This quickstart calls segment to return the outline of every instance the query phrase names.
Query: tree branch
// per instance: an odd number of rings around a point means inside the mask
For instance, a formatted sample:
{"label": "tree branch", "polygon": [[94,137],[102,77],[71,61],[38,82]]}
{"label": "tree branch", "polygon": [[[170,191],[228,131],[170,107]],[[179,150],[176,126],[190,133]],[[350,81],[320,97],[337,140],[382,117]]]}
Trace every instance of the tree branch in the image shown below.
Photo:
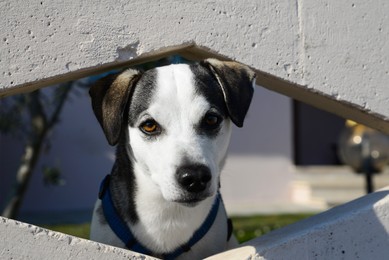
{"label": "tree branch", "polygon": [[57,98],[59,100],[48,122],[48,124],[47,128],[50,129],[58,122],[59,116],[65,103],[70,92],[72,88],[73,82],[71,81],[72,82],[68,82],[60,85],[62,86],[58,87],[61,88],[60,93],[58,97],[54,97]]}

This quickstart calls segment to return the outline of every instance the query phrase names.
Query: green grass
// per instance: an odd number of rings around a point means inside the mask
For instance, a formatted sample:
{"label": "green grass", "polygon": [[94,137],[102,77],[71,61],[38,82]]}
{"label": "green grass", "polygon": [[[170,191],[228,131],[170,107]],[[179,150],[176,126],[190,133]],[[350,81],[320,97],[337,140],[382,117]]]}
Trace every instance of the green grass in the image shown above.
{"label": "green grass", "polygon": [[90,227],[90,223],[84,223],[82,224],[73,224],[53,225],[43,225],[42,227],[52,230],[71,235],[83,238],[89,239]]}
{"label": "green grass", "polygon": [[[251,239],[265,234],[271,231],[279,228],[293,223],[311,216],[314,214],[283,214],[281,215],[262,215],[243,217],[232,217],[232,220],[234,228],[234,233],[240,243],[247,241]],[[90,225],[88,222],[83,224],[55,225],[47,225],[42,227],[79,237],[89,239]]]}
{"label": "green grass", "polygon": [[305,219],[315,214],[283,214],[279,215],[262,215],[242,217],[231,217],[233,224],[234,230],[233,232],[240,243],[244,242],[268,233],[272,231],[293,223]]}

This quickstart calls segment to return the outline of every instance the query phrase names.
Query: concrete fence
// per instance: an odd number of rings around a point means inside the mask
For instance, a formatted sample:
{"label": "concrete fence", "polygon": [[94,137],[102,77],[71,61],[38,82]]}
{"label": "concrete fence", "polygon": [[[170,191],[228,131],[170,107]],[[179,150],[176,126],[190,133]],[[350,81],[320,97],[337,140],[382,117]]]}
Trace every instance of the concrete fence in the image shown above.
{"label": "concrete fence", "polygon": [[321,1],[283,0],[259,1],[255,0],[235,1],[201,1],[189,2],[176,0],[148,1],[137,0],[118,2],[113,0],[103,1],[32,1],[0,1],[1,56],[0,61],[0,73],[1,77],[0,96],[26,91],[59,82],[69,80],[96,73],[115,67],[139,63],[177,52],[188,58],[200,59],[206,56],[216,56],[239,61],[253,67],[258,73],[257,84],[334,113],[361,122],[389,133],[389,107],[386,103],[389,95],[389,46],[388,17],[389,1],[378,0],[373,3],[361,0],[347,1],[325,0]]}
{"label": "concrete fence", "polygon": [[[317,259],[386,259],[389,254],[389,187],[379,191],[292,225],[285,227],[243,244],[238,248],[210,257],[209,259]],[[0,259],[7,259],[131,259],[155,259],[129,251],[55,232],[31,225],[0,217]]]}
{"label": "concrete fence", "polygon": [[[367,1],[338,1],[334,0],[312,1],[297,0],[245,1],[196,1],[191,3],[177,0],[149,1],[134,0],[130,1],[29,1],[14,0],[0,2],[0,73],[1,77],[0,96],[6,96],[97,73],[117,67],[133,65],[175,53],[196,60],[211,56],[237,60],[250,66],[257,71],[257,84],[334,113],[354,120],[389,133],[389,15],[389,2],[385,0]],[[387,257],[389,249],[389,214],[388,190],[382,190],[292,226],[280,230],[247,243],[240,248],[214,257],[222,259],[230,258],[285,259],[339,258],[346,259],[381,259]],[[89,258],[131,259],[144,258],[137,254],[54,232],[0,217],[0,258],[35,259],[82,259]]]}
{"label": "concrete fence", "polygon": [[140,255],[129,251],[94,242],[52,231],[28,224],[0,217],[0,259],[76,259],[153,259],[155,258]]}

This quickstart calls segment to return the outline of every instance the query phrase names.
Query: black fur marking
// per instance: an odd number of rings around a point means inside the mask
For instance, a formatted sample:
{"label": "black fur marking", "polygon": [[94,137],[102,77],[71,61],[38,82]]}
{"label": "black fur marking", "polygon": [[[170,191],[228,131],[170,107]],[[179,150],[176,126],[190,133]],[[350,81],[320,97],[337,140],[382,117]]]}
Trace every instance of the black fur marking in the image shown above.
{"label": "black fur marking", "polygon": [[110,145],[116,145],[120,136],[120,132],[122,128],[122,124],[124,120],[127,121],[123,116],[126,109],[130,95],[133,90],[133,86],[135,86],[141,75],[141,71],[129,69],[123,72],[107,76],[99,80],[92,85],[89,91],[92,101],[92,107],[97,119],[101,126]]}
{"label": "black fur marking", "polygon": [[[195,83],[196,91],[199,95],[204,96],[207,101],[211,104],[213,110],[224,119],[228,118],[228,113],[226,105],[224,99],[223,93],[218,83],[214,77],[207,69],[202,66],[197,64],[190,65],[191,70],[195,76]],[[202,122],[199,122],[196,128],[197,132],[203,135],[207,135],[211,137],[216,137],[219,132],[217,128],[213,131],[210,131],[202,126]]]}
{"label": "black fur marking", "polygon": [[116,152],[116,161],[111,173],[110,188],[112,199],[120,217],[125,220],[135,224],[139,219],[136,209],[135,201],[136,185],[133,170],[132,164],[128,156],[126,147],[128,142],[126,136],[127,131],[123,128],[121,137],[120,137]]}
{"label": "black fur marking", "polygon": [[222,62],[211,59],[206,60],[199,63],[207,68],[217,81],[222,90],[230,118],[236,126],[241,127],[243,126],[244,120],[250,105],[254,90],[252,84],[255,77],[254,71],[243,65],[236,62]]}
{"label": "black fur marking", "polygon": [[151,69],[153,70],[146,71],[142,76],[137,83],[132,94],[129,104],[128,113],[128,124],[132,127],[134,127],[135,123],[142,112],[146,110],[149,106],[156,87],[155,85],[156,83],[157,74],[155,69]]}
{"label": "black fur marking", "polygon": [[149,107],[153,93],[154,93],[156,78],[156,70],[149,70],[144,73],[137,83],[130,95],[130,99],[123,118],[121,134],[117,147],[116,154],[116,161],[111,174],[111,183],[110,187],[113,201],[120,217],[134,224],[139,220],[139,217],[136,210],[135,200],[136,186],[132,163],[127,152],[133,153],[131,149],[128,151],[129,140],[127,138],[128,132],[127,128],[129,124],[133,128],[138,119],[139,115]]}

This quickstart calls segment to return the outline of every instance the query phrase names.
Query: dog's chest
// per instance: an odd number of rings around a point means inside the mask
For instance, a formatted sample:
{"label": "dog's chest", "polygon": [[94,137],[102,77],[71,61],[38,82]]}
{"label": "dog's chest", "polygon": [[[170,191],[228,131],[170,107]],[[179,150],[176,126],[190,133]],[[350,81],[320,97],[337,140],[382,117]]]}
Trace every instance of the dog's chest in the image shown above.
{"label": "dog's chest", "polygon": [[[150,249],[155,252],[170,252],[177,248],[177,245],[183,245],[187,239],[187,235],[191,236],[193,231],[186,233],[185,229],[189,228],[193,221],[187,221],[194,216],[189,217],[188,212],[184,212],[174,209],[177,214],[168,214],[165,216],[158,215],[149,208],[140,209],[140,221],[136,226],[129,225],[134,234],[141,243]],[[200,259],[205,257],[227,249],[229,247],[227,239],[225,206],[221,203],[218,209],[217,215],[213,225],[209,230],[189,251],[179,255],[176,259]],[[93,230],[91,238],[98,241],[121,247],[126,247],[123,243],[112,231],[108,225],[99,225],[106,222],[103,215],[96,213],[101,206],[100,200],[96,205],[96,210],[92,224]],[[163,257],[157,253],[153,253],[155,257]],[[145,216],[147,211],[150,215],[149,217]],[[172,217],[171,222],[166,218]],[[94,226],[100,226],[97,230]],[[196,214],[202,213],[197,211]]]}
{"label": "dog's chest", "polygon": [[137,209],[139,216],[139,220],[137,224],[132,227],[136,237],[148,244],[148,247],[156,251],[170,252],[177,248],[177,245],[182,245],[191,238],[195,230],[199,228],[209,212],[209,209],[212,205],[214,198],[207,199],[199,205],[195,207],[187,207],[174,203],[168,203],[159,198],[150,199],[150,194],[143,194],[140,192],[136,201]]}

